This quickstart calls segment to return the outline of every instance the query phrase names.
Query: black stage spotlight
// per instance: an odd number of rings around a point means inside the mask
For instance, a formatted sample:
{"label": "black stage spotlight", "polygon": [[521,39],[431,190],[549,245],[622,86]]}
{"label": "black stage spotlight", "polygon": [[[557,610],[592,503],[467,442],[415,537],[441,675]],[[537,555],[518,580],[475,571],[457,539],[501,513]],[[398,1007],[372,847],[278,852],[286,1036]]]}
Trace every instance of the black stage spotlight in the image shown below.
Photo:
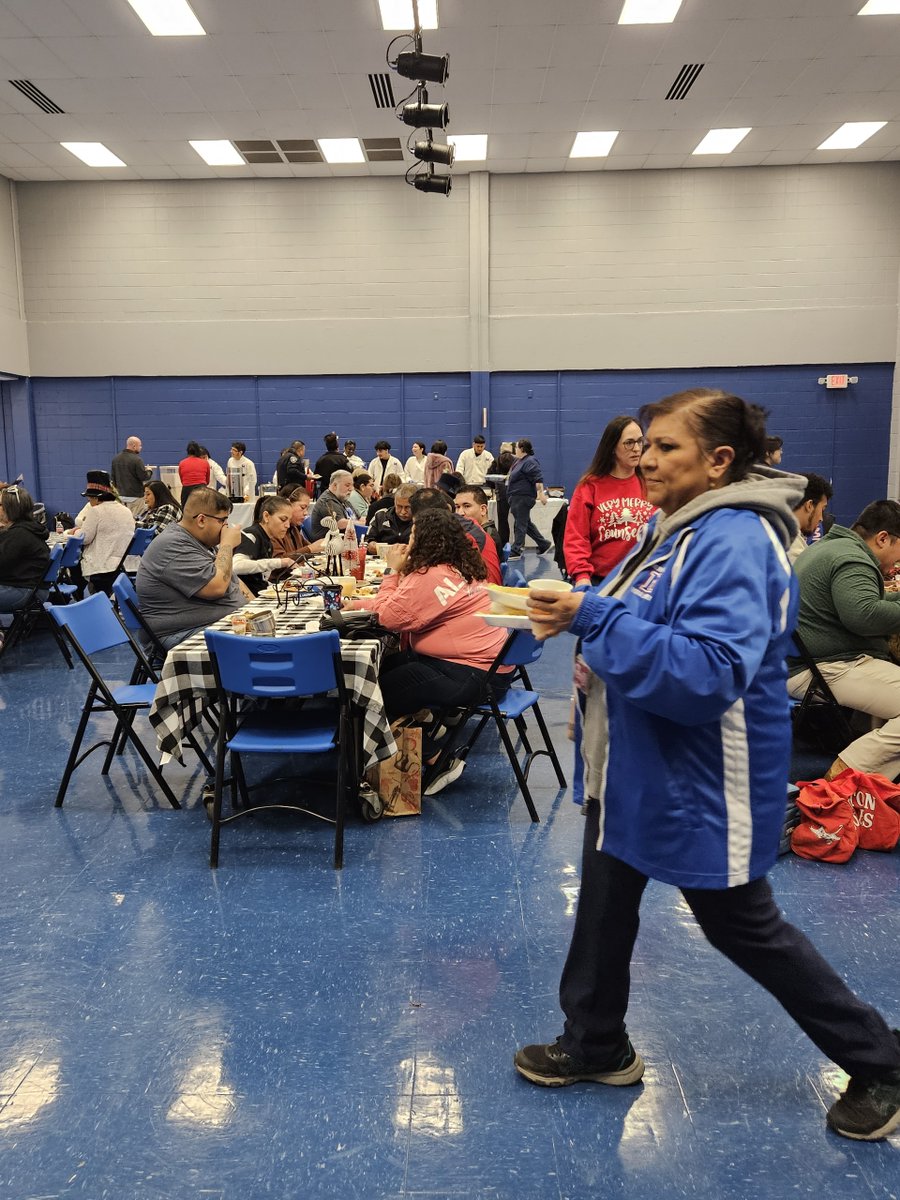
{"label": "black stage spotlight", "polygon": [[414,143],[413,153],[416,159],[428,163],[436,163],[448,166],[452,166],[455,156],[455,146],[436,143],[430,139],[426,141],[418,141]]}
{"label": "black stage spotlight", "polygon": [[418,50],[399,53],[396,60],[392,65],[401,76],[414,80],[432,82],[444,85],[448,77],[449,63],[449,55],[436,55],[424,53]]}
{"label": "black stage spotlight", "polygon": [[402,105],[397,117],[406,124],[418,128],[446,128],[449,122],[449,107],[448,103],[436,104],[418,101]]}
{"label": "black stage spotlight", "polygon": [[429,172],[414,176],[412,181],[415,188],[424,192],[440,193],[445,195],[449,195],[452,185],[452,178],[448,176],[440,176]]}

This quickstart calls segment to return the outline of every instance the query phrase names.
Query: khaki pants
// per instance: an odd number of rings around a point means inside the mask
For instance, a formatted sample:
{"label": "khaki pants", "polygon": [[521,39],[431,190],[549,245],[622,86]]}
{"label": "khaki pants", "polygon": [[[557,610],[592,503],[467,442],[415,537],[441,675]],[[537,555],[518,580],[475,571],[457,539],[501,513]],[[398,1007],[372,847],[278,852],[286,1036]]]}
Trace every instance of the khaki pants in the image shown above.
{"label": "khaki pants", "polygon": [[[819,670],[838,702],[842,705],[882,720],[884,724],[854,741],[840,753],[840,758],[854,769],[881,774],[893,780],[900,774],[900,665],[864,655],[848,661],[818,663]],[[811,681],[811,672],[803,671],[788,679],[788,692],[793,698],[802,699]]]}

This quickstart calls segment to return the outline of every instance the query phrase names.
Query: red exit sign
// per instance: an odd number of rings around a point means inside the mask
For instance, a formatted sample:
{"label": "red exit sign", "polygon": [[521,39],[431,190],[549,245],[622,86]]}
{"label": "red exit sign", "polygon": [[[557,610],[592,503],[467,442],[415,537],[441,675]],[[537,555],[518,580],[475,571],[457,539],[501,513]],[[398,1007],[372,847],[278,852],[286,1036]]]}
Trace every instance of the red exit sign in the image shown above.
{"label": "red exit sign", "polygon": [[848,374],[828,374],[825,378],[826,389],[846,389],[848,386],[849,378]]}

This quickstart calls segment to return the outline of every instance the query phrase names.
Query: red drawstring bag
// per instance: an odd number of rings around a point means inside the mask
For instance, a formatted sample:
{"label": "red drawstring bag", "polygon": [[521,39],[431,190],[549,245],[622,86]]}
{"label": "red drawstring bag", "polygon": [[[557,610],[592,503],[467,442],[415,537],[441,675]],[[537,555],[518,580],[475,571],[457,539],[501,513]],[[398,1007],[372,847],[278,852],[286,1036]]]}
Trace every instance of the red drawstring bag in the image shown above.
{"label": "red drawstring bag", "polygon": [[843,864],[852,856],[859,842],[859,832],[849,800],[833,789],[830,782],[821,779],[810,782],[798,782],[800,791],[795,802],[802,818],[791,834],[791,848],[799,857]]}
{"label": "red drawstring bag", "polygon": [[900,810],[900,788],[881,775],[865,773],[848,768],[830,781],[831,788],[850,802],[858,829],[860,850],[892,851],[900,838]]}
{"label": "red drawstring bag", "polygon": [[857,845],[862,849],[892,851],[900,839],[900,788],[884,777],[847,768],[828,782],[822,779],[807,783],[799,783],[800,791],[796,802],[803,818],[792,834],[791,849],[802,857],[835,862],[847,862]]}

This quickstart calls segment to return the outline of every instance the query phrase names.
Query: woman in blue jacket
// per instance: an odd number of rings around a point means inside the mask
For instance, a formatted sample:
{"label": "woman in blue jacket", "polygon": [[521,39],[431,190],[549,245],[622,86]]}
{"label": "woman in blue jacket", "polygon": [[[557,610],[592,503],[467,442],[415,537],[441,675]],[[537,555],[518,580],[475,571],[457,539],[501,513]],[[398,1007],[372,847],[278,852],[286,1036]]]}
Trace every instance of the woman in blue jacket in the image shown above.
{"label": "woman in blue jacket", "polygon": [[515,456],[506,481],[506,495],[514,526],[510,558],[522,555],[526,536],[531,536],[537,545],[538,553],[544,553],[552,547],[552,543],[544,537],[531,520],[531,512],[536,502],[546,504],[547,500],[540,464],[534,454],[532,443],[527,439],[519,439],[515,448]]}
{"label": "woman in blue jacket", "polygon": [[626,1034],[629,974],[642,894],[650,877],[678,887],[709,942],[774,995],[820,1049],[852,1077],[848,1089],[827,1114],[835,1132],[863,1140],[880,1139],[900,1124],[900,1034],[853,994],[800,931],[784,921],[765,876],[775,861],[785,812],[790,740],[785,658],[797,608],[796,586],[785,552],[795,533],[794,509],[802,497],[803,479],[759,465],[764,455],[765,412],[723,392],[698,389],[673,395],[641,411],[650,440],[641,461],[649,501],[661,509],[634,550],[597,591],[533,594],[528,614],[544,638],[567,630],[582,638],[585,782],[588,803],[579,906],[560,989],[565,1031],[554,1044],[526,1046],[515,1055],[516,1070],[532,1082],[554,1087],[585,1080],[615,1085],[637,1084],[645,1067]]}

